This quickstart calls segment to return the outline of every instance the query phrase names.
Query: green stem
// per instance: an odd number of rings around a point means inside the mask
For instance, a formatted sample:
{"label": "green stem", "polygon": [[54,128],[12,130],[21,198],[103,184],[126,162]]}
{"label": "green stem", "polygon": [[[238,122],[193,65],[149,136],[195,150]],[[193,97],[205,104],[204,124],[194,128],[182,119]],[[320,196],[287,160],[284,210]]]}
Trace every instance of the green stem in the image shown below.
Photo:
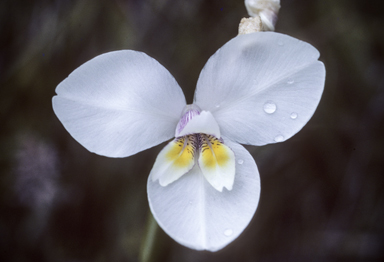
{"label": "green stem", "polygon": [[151,212],[149,211],[148,219],[147,220],[145,236],[141,246],[139,257],[139,261],[142,262],[149,262],[154,261],[155,247],[157,237],[159,229],[159,227],[157,223],[153,217]]}

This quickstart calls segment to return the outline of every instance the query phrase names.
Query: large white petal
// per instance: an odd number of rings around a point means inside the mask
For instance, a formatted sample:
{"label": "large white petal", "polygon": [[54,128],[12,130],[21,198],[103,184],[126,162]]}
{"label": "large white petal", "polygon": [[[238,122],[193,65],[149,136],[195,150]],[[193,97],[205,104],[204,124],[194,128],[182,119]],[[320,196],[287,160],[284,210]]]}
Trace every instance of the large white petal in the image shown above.
{"label": "large white petal", "polygon": [[231,40],[215,53],[208,61],[201,73],[198,81],[195,96],[195,103],[203,110],[208,110],[212,112],[220,127],[222,135],[240,143],[258,145],[284,141],[292,136],[302,128],[312,116],[319,102],[323,91],[325,78],[325,69],[323,63],[318,61],[319,53],[314,47],[307,43],[285,35],[271,32],[259,32],[245,35],[240,35]]}
{"label": "large white petal", "polygon": [[80,66],[56,87],[57,96],[53,97],[53,108],[56,115],[70,134],[81,144],[91,152],[111,157],[125,157],[156,145],[173,137],[182,110],[186,103],[183,93],[175,80],[167,70],[155,60],[143,53],[129,50],[123,50],[100,55]]}
{"label": "large white petal", "polygon": [[173,183],[165,187],[160,186],[159,182],[152,182],[151,178],[148,179],[147,189],[150,208],[155,218],[164,231],[179,243],[193,249],[202,250],[216,251],[224,247],[238,237],[248,224],[253,216],[259,201],[260,187],[259,174],[254,160],[247,150],[240,145],[224,138],[224,142],[234,151],[236,159],[236,174],[233,189],[229,191],[225,189],[221,192],[213,188],[206,180],[197,165],[188,173]]}

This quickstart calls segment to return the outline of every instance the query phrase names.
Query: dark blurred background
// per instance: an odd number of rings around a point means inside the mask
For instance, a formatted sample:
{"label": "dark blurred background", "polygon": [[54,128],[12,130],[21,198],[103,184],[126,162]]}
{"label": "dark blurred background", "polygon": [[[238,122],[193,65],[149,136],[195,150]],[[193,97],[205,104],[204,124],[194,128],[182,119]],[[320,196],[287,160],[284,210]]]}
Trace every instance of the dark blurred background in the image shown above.
{"label": "dark blurred background", "polygon": [[[0,238],[0,261],[78,262],[93,261],[139,261],[140,251],[146,230],[146,222],[149,212],[146,194],[146,180],[161,145],[128,158],[112,159],[90,153],[76,142],[66,131],[53,113],[51,102],[56,86],[72,71],[91,58],[111,50],[130,49],[142,51],[155,58],[176,77],[190,104],[200,71],[209,57],[221,46],[236,35],[239,21],[247,15],[243,0],[98,0],[50,0],[30,1],[2,0],[0,4]],[[176,243],[160,230],[152,261],[188,262],[203,261],[384,261],[384,102],[384,1],[330,0],[281,0],[281,8],[276,30],[311,43],[319,50],[327,71],[325,90],[316,114],[297,135],[284,143],[259,147],[248,147],[259,167],[262,189],[259,207],[252,221],[240,237],[221,251],[214,253],[190,250]]]}

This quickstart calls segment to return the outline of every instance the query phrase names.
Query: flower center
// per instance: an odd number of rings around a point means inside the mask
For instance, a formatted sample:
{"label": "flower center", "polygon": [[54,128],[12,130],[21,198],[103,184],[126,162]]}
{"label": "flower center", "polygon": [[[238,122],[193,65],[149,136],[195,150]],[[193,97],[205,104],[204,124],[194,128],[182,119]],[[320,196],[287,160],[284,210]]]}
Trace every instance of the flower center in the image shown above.
{"label": "flower center", "polygon": [[197,169],[197,172],[202,174],[209,183],[217,190],[221,192],[225,186],[230,191],[233,185],[235,172],[235,157],[233,152],[224,142],[220,135],[220,130],[218,125],[212,114],[208,111],[201,111],[199,107],[195,105],[187,105],[184,109],[180,120],[176,127],[175,136],[176,138],[167,145],[159,154],[151,172],[152,181],[159,179],[160,185],[165,186],[175,181],[193,169]]}

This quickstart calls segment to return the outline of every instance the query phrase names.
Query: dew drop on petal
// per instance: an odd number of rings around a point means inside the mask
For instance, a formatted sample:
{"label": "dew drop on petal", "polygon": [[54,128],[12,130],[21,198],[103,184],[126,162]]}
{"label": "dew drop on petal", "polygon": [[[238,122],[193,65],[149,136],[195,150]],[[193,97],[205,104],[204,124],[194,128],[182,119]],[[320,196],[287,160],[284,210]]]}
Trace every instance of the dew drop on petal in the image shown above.
{"label": "dew drop on petal", "polygon": [[219,103],[217,106],[216,104],[216,108],[219,108],[220,107]]}
{"label": "dew drop on petal", "polygon": [[194,203],[191,201],[189,201],[189,204],[192,205]]}
{"label": "dew drop on petal", "polygon": [[289,79],[287,82],[287,84],[291,85],[292,83],[293,85],[294,81],[293,79]]}
{"label": "dew drop on petal", "polygon": [[274,138],[275,142],[282,142],[284,139],[285,138],[281,135],[278,135]]}
{"label": "dew drop on petal", "polygon": [[240,159],[236,162],[238,162],[238,164],[242,165],[244,162],[242,159]]}
{"label": "dew drop on petal", "polygon": [[279,41],[278,44],[279,46],[283,46],[285,44],[283,42]]}
{"label": "dew drop on petal", "polygon": [[292,119],[296,119],[298,115],[297,113],[293,112],[292,114],[291,112],[290,118]]}
{"label": "dew drop on petal", "polygon": [[276,104],[271,101],[267,101],[264,105],[264,107],[263,107],[265,112],[269,114],[271,114],[275,112],[276,110]]}
{"label": "dew drop on petal", "polygon": [[224,235],[228,237],[232,235],[233,234],[233,230],[231,229],[227,229],[224,231]]}

